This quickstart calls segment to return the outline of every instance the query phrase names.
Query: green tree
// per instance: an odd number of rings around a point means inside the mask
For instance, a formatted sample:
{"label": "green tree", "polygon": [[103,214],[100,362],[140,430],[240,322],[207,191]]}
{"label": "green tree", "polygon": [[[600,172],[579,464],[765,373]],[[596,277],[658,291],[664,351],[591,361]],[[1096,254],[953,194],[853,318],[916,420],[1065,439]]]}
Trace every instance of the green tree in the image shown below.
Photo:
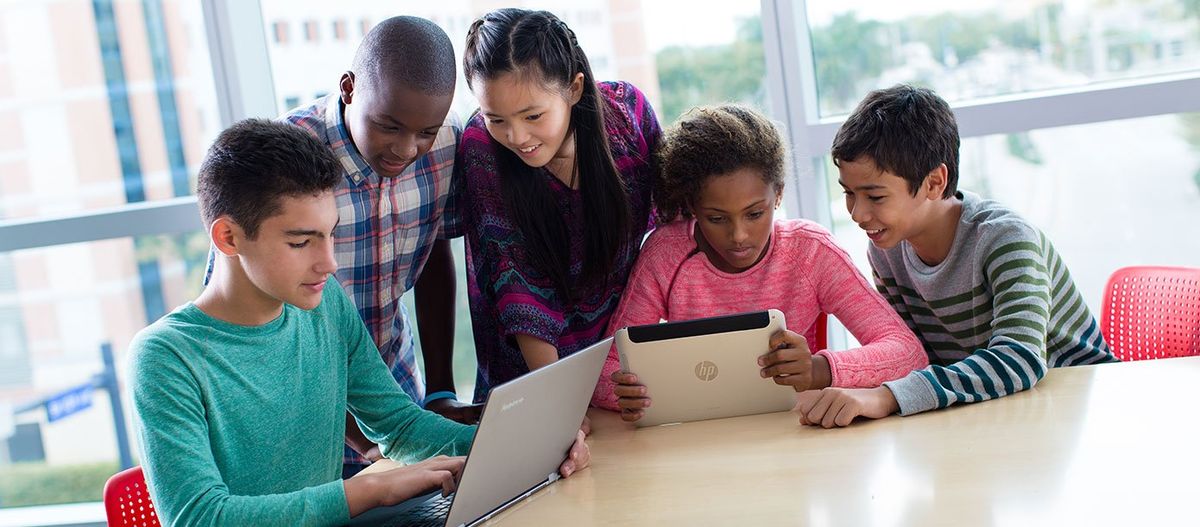
{"label": "green tree", "polygon": [[1041,165],[1045,162],[1039,150],[1033,141],[1028,131],[1006,134],[1006,144],[1009,154],[1030,164],[1035,165]]}
{"label": "green tree", "polygon": [[[182,262],[185,270],[186,298],[197,297],[203,288],[203,274],[207,265],[207,259],[210,245],[207,233],[202,231],[189,233],[140,237],[137,247],[136,257],[139,263],[165,260],[174,258]],[[168,305],[168,310],[174,307]]]}
{"label": "green tree", "polygon": [[658,52],[656,58],[662,101],[658,116],[663,123],[671,122],[689,108],[698,105],[737,102],[764,109],[766,102],[764,83],[765,69],[760,18],[754,17],[741,21],[737,40],[731,44],[700,47],[670,46]]}
{"label": "green tree", "polygon": [[812,51],[815,58],[817,89],[822,114],[834,113],[852,106],[862,95],[858,88],[861,83],[877,78],[890,61],[884,41],[883,24],[872,20],[859,20],[855,11],[836,15],[828,25],[812,28]]}
{"label": "green tree", "polygon": [[[929,47],[935,59],[947,65],[969,61],[996,41],[1009,48],[1037,50],[1043,38],[1053,38],[1047,35],[1039,35],[1035,19],[1006,20],[997,13],[988,13],[973,15],[942,13],[934,16],[912,17],[899,23],[897,27],[901,29],[904,42],[922,42]],[[1051,10],[1048,16],[1055,17],[1056,11]],[[1052,29],[1056,24],[1049,24]]]}
{"label": "green tree", "polygon": [[1200,0],[1183,0],[1183,4],[1185,13],[1190,16],[1200,17]]}

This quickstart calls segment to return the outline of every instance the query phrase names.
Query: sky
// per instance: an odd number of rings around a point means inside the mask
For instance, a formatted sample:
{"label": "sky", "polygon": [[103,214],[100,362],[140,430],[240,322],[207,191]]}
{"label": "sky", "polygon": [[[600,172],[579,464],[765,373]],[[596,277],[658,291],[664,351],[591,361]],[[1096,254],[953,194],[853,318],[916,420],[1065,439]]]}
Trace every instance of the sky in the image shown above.
{"label": "sky", "polygon": [[736,38],[737,21],[760,14],[760,0],[742,0],[706,1],[698,2],[694,0],[642,0],[642,7],[645,20],[647,42],[651,50],[656,51],[671,45],[700,46],[732,42]]}
{"label": "sky", "polygon": [[[815,0],[807,2],[809,20],[811,25],[823,25],[828,23],[834,15],[850,11],[857,11],[860,17],[883,21],[894,21],[914,15],[923,15],[964,10],[962,0],[917,0],[906,2],[875,0]],[[969,4],[974,11],[998,6],[1001,2],[997,0],[974,0]]]}

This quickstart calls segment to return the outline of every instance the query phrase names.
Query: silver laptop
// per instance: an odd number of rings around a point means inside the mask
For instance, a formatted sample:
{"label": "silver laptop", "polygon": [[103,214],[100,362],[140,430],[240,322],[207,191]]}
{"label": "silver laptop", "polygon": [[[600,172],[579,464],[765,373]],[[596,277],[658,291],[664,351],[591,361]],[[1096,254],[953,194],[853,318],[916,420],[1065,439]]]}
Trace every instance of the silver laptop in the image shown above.
{"label": "silver laptop", "polygon": [[558,469],[573,445],[612,342],[610,337],[563,359],[492,389],[487,400],[455,494],[446,498],[440,495],[440,489],[394,506],[372,509],[353,519],[351,525],[412,525],[459,526],[479,524],[520,500],[559,479]]}
{"label": "silver laptop", "polygon": [[757,358],[768,352],[771,335],[786,328],[783,312],[770,310],[692,320],[629,327],[617,331],[614,337],[623,370],[633,372],[647,389],[652,404],[636,424],[640,427],[789,410],[795,405],[796,395],[793,388],[776,384],[771,378],[761,378]]}

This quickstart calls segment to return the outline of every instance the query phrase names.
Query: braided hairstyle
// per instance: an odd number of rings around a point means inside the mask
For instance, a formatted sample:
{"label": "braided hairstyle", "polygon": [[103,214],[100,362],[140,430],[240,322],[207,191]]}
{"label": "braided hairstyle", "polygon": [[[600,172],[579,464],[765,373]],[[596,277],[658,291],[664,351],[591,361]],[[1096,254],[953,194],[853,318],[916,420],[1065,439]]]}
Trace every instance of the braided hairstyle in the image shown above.
{"label": "braided hairstyle", "polygon": [[580,100],[571,107],[568,135],[573,131],[575,140],[575,162],[586,221],[584,229],[585,257],[578,284],[570,278],[569,235],[559,207],[539,168],[528,166],[506,147],[498,152],[502,192],[509,217],[524,239],[526,256],[535,269],[551,279],[569,299],[577,287],[602,283],[631,235],[631,208],[624,182],[614,162],[605,128],[607,104],[600,94],[588,60],[571,29],[554,15],[546,11],[505,8],[487,13],[473,23],[468,31],[464,55],[464,72],[468,85],[514,73],[539,82],[545,87],[566,91],[578,74],[583,73],[583,90]]}
{"label": "braided hairstyle", "polygon": [[755,110],[739,105],[725,105],[696,107],[689,110],[665,133],[658,155],[661,169],[654,194],[660,224],[691,216],[690,206],[697,200],[704,185],[711,177],[729,174],[741,168],[753,168],[760,172],[764,181],[780,193],[784,186],[784,164],[786,148],[778,130],[768,118]]}

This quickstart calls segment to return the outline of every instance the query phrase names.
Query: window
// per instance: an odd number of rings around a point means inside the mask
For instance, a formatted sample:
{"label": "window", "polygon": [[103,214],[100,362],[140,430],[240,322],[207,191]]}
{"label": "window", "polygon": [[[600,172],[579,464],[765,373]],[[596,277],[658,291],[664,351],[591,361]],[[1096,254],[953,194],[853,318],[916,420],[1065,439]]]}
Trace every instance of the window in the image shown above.
{"label": "window", "polygon": [[114,423],[106,392],[96,390],[91,407],[50,423],[40,402],[60,391],[88,383],[102,368],[100,344],[111,343],[119,382],[123,381],[126,344],[137,331],[196,292],[188,284],[196,264],[186,251],[206,249],[203,234],[135,237],[130,233],[171,223],[132,220],[137,214],[181,207],[198,226],[194,205],[187,207],[197,165],[219,126],[202,3],[191,0],[165,0],[158,2],[66,2],[0,3],[0,209],[0,413],[0,423],[13,423],[0,428],[0,507],[99,500],[103,482],[119,467],[114,424],[126,429],[128,422]]}
{"label": "window", "polygon": [[[0,364],[5,365],[0,374],[0,391],[5,388],[28,386],[32,379],[32,370],[29,350],[24,334],[23,318],[24,314],[20,308],[7,302],[0,301]],[[0,298],[16,291],[16,282],[12,259],[7,255],[0,255]],[[0,420],[6,418],[0,415]],[[5,410],[0,406],[0,411]]]}
{"label": "window", "polygon": [[[5,24],[0,36],[6,59],[0,63],[0,203],[0,219],[29,218],[76,213],[130,203],[160,200],[189,195],[193,182],[189,168],[198,162],[216,126],[215,108],[209,103],[213,90],[203,29],[195,4],[181,1],[163,2],[168,9],[152,9],[156,4],[97,4],[95,16],[91,2],[75,1],[48,4],[5,3],[0,9]],[[113,11],[128,11],[136,17],[113,17]],[[125,21],[137,21],[137,26],[124,26]]]}
{"label": "window", "polygon": [[[865,91],[907,81],[932,87],[952,103],[985,97],[1091,85],[1108,81],[1146,78],[1200,68],[1200,32],[1197,27],[1200,5],[1184,0],[1103,0],[1028,2],[1018,3],[990,0],[961,4],[932,1],[882,4],[862,1],[841,2],[815,0],[807,2],[820,116],[847,114]],[[1172,55],[1164,56],[1155,49],[1171,42]],[[1183,43],[1193,46],[1185,57]]]}
{"label": "window", "polygon": [[347,38],[346,23],[344,19],[338,19],[334,21],[332,26],[334,39],[340,42],[344,42]]}
{"label": "window", "polygon": [[[28,459],[40,467],[0,465],[0,480],[11,481],[18,475],[32,492],[19,492],[0,484],[0,500],[4,507],[99,500],[104,480],[118,469],[118,453],[122,450],[114,431],[112,403],[104,389],[87,390],[92,400],[90,407],[54,421],[40,402],[73,388],[92,385],[94,376],[106,371],[101,346],[110,345],[118,382],[124,383],[127,346],[135,333],[173,308],[195,297],[199,292],[208,246],[206,234],[197,230],[189,234],[116,239],[14,251],[0,254],[0,260],[11,262],[8,270],[19,290],[0,292],[0,341],[5,344],[3,376],[0,381],[10,381],[15,372],[26,371],[26,376],[13,382],[0,382],[0,398],[16,409],[14,423],[38,432],[36,436],[8,439],[10,452],[40,452],[40,456]],[[125,434],[124,452],[137,452],[133,434]],[[133,425],[131,411],[127,405],[123,407],[127,427]],[[4,314],[15,315],[16,326],[5,326]],[[9,358],[14,349],[25,357]],[[87,485],[66,482],[87,481]]]}
{"label": "window", "polygon": [[318,41],[319,37],[319,28],[317,22],[312,20],[304,22],[305,38],[306,42],[314,43]]}
{"label": "window", "polygon": [[280,45],[284,45],[288,44],[290,38],[289,35],[289,26],[287,22],[283,21],[277,21],[272,24],[275,43]]}

